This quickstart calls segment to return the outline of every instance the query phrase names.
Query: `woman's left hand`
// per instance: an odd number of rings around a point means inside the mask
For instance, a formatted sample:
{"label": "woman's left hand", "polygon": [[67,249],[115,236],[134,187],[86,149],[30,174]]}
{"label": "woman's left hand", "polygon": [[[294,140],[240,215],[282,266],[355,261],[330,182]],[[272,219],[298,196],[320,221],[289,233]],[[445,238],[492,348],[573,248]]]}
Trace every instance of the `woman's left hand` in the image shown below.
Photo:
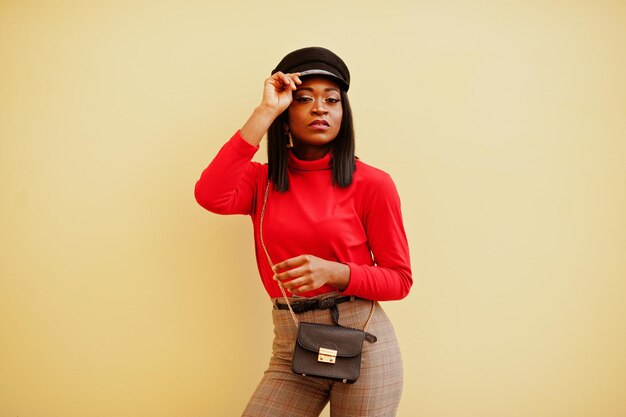
{"label": "woman's left hand", "polygon": [[347,287],[350,276],[350,270],[349,266],[342,263],[330,261],[311,255],[306,254],[291,258],[274,265],[274,279],[278,281],[287,290],[293,294],[298,294],[308,292],[319,288],[325,284],[328,284],[341,290],[343,290]]}

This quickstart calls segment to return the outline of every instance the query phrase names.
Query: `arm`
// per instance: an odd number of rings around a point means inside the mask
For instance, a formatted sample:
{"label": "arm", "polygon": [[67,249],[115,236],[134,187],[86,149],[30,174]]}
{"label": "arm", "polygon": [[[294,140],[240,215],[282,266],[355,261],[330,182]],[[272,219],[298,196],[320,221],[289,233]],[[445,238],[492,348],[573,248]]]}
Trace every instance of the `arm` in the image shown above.
{"label": "arm", "polygon": [[403,224],[400,200],[395,185],[389,175],[385,174],[376,186],[372,186],[366,200],[368,202],[364,214],[364,225],[368,238],[369,244],[376,266],[360,265],[349,262],[345,263],[350,267],[350,280],[343,294],[358,296],[369,299],[381,301],[403,299],[408,293],[413,283],[411,270],[408,244]]}
{"label": "arm", "polygon": [[280,281],[285,289],[294,294],[300,294],[319,288],[326,283],[349,295],[353,295],[377,301],[394,300],[404,298],[409,292],[412,282],[408,245],[404,229],[400,207],[400,200],[395,186],[389,175],[384,174],[369,188],[369,192],[362,197],[366,204],[363,221],[371,251],[374,257],[375,266],[361,265],[351,262],[342,263],[323,259],[309,254],[302,255],[280,262],[274,266],[274,279]]}
{"label": "arm", "polygon": [[285,74],[278,72],[265,80],[264,90],[262,103],[256,108],[241,129],[224,145],[208,167],[203,172],[195,187],[195,198],[200,205],[210,211],[220,214],[249,214],[252,210],[255,193],[255,186],[261,165],[250,162],[253,156],[259,148],[259,144],[270,125],[289,105],[292,100],[292,91],[296,89],[296,85],[301,83],[298,74]]}
{"label": "arm", "polygon": [[209,165],[202,173],[195,186],[195,197],[197,202],[206,209],[217,214],[248,214],[252,212],[256,190],[257,178],[262,168],[258,163],[251,162],[252,158],[257,151],[259,147],[253,146],[243,139],[238,131],[221,149]]}
{"label": "arm", "polygon": [[297,89],[296,84],[301,84],[300,73],[290,74],[285,74],[278,72],[265,80],[263,98],[262,103],[254,111],[250,117],[241,129],[241,135],[247,142],[254,146],[258,146],[271,124],[291,103],[293,98],[292,91]]}

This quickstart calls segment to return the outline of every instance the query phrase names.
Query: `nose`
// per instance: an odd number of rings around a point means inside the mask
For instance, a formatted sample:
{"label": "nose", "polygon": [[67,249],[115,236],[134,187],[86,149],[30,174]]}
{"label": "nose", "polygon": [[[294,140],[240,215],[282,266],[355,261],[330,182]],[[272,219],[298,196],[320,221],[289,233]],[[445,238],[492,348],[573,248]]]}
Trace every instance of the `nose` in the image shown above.
{"label": "nose", "polygon": [[329,112],[328,111],[325,106],[325,103],[323,98],[322,98],[315,100],[314,104],[311,110],[312,114],[319,115],[325,115]]}

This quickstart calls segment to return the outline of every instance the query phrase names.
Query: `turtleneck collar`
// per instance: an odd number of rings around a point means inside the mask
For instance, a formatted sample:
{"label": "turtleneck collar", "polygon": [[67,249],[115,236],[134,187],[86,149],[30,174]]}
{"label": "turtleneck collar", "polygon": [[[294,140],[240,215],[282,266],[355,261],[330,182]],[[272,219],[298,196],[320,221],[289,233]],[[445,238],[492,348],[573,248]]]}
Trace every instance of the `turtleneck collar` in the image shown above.
{"label": "turtleneck collar", "polygon": [[330,151],[325,155],[321,158],[314,160],[304,160],[298,159],[291,150],[288,155],[289,155],[288,163],[289,167],[294,169],[306,171],[323,170],[331,169],[332,154]]}

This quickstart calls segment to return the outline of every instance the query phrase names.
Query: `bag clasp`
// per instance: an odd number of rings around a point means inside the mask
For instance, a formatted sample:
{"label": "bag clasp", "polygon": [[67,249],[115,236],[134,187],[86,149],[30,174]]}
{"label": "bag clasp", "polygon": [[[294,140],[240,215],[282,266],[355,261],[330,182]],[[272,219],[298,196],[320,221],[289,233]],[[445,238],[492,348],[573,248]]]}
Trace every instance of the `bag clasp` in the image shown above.
{"label": "bag clasp", "polygon": [[336,360],[337,352],[337,350],[328,349],[326,348],[320,347],[318,354],[318,362],[322,362],[326,363],[335,364]]}

